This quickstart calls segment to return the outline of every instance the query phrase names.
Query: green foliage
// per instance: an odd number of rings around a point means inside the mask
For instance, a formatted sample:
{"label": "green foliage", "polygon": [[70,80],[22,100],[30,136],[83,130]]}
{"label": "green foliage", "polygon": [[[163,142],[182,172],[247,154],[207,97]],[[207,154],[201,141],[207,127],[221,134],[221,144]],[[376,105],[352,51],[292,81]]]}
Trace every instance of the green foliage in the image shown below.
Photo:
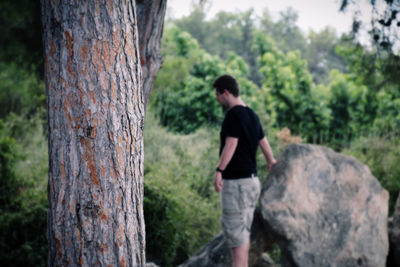
{"label": "green foliage", "polygon": [[377,115],[374,121],[373,130],[380,135],[384,135],[388,133],[393,133],[400,136],[400,97],[397,97],[392,94],[385,91],[382,91],[377,94],[377,100],[378,104]]}
{"label": "green foliage", "polygon": [[[308,67],[310,72],[313,76],[314,81],[318,83],[327,83],[330,71],[335,68],[345,72],[345,63],[342,57],[336,52],[335,47],[340,41],[337,36],[335,31],[330,28],[326,28],[320,32],[311,32],[307,35],[303,33],[297,24],[298,14],[294,9],[290,8],[280,13],[277,20],[273,20],[268,9],[265,9],[260,17],[255,16],[253,9],[241,12],[228,12],[222,11],[216,14],[213,18],[206,20],[206,11],[203,5],[197,5],[189,15],[180,19],[172,21],[177,26],[188,33],[199,42],[199,46],[211,54],[216,55],[223,59],[227,58],[230,51],[234,52],[242,57],[249,67],[250,71],[246,77],[261,87],[261,78],[257,61],[257,57],[264,54],[266,51],[260,53],[252,48],[256,42],[258,46],[262,44],[260,37],[264,39],[273,37],[274,41],[282,52],[287,52],[297,50],[301,52],[302,57],[308,61]],[[271,42],[266,42],[267,45]]]}
{"label": "green foliage", "polygon": [[[296,24],[297,13],[290,9],[282,13],[278,21],[274,22],[266,9],[261,18],[254,17],[252,11],[231,13],[221,12],[206,22],[204,8],[201,4],[189,16],[173,22],[196,37],[202,32],[202,37],[198,39],[199,45],[183,58],[171,57],[164,62],[169,67],[161,75],[170,79],[160,79],[163,93],[158,95],[161,100],[158,108],[165,106],[158,114],[166,114],[161,119],[162,124],[177,132],[189,133],[204,124],[216,124],[221,118],[217,103],[211,99],[212,95],[190,96],[190,90],[210,87],[212,79],[206,73],[218,73],[218,68],[237,77],[242,90],[249,89],[241,97],[260,114],[268,125],[281,128],[287,126],[292,130],[293,134],[300,135],[308,142],[327,143],[338,149],[347,145],[350,141],[375,127],[374,131],[396,128],[396,102],[389,99],[397,99],[398,83],[394,83],[399,76],[392,72],[396,70],[395,57],[389,53],[385,58],[375,56],[374,51],[370,51],[346,38],[338,39],[333,29],[327,28],[320,32],[309,32],[307,46],[304,37]],[[203,64],[200,54],[207,53],[197,47],[201,47],[221,57],[208,62],[218,67],[213,68],[208,64]],[[193,109],[199,100],[205,103],[207,117],[199,111]],[[165,55],[183,54],[174,50],[170,40],[165,46],[170,49]],[[191,36],[175,27],[175,35],[180,34],[191,40]],[[303,52],[303,59],[299,52],[291,51],[296,48]],[[313,80],[328,85],[314,85]],[[390,119],[380,114],[390,114]],[[389,95],[377,93],[383,90]],[[351,73],[341,74],[348,69]],[[334,70],[328,79],[328,72]],[[201,80],[193,79],[192,75]],[[195,64],[197,69],[192,69]]]}
{"label": "green foliage", "polygon": [[252,33],[254,26],[253,11],[249,10],[244,12],[238,12],[234,13],[222,11],[216,14],[216,16],[209,21],[205,20],[206,12],[203,6],[199,5],[193,9],[192,13],[187,16],[173,22],[178,26],[178,27],[187,32],[199,42],[201,48],[214,55],[216,55],[224,59],[227,58],[229,51],[232,51],[240,55],[247,60],[248,59],[246,55],[249,50]]}
{"label": "green foliage", "polygon": [[190,135],[178,135],[167,132],[165,128],[159,126],[150,110],[146,117],[144,136],[145,140],[144,209],[147,235],[146,240],[147,246],[146,251],[149,261],[153,261],[162,266],[175,266],[182,262],[212,238],[220,230],[219,217],[220,212],[218,207],[219,199],[213,188],[213,180],[214,168],[217,161],[218,149],[217,141],[213,139],[218,135],[214,129],[201,129]]}
{"label": "green foliage", "polygon": [[17,194],[19,184],[16,178],[14,167],[18,158],[15,147],[15,139],[9,136],[9,134],[2,120],[0,120],[0,176],[0,213],[3,213],[4,211],[11,210],[16,206],[14,199]]}
{"label": "green foliage", "polygon": [[160,71],[155,82],[155,94],[152,101],[153,101],[162,125],[166,126],[171,130],[175,132],[185,133],[191,133],[203,125],[216,125],[222,120],[222,114],[221,109],[215,98],[215,94],[212,85],[215,79],[226,72],[235,75],[243,88],[242,93],[249,100],[250,104],[257,105],[257,100],[253,97],[257,92],[257,86],[246,78],[249,72],[249,68],[244,60],[234,52],[229,52],[225,62],[217,57],[213,56],[198,48],[197,43],[188,33],[182,31],[176,27],[170,27],[164,32],[163,53],[165,55],[164,62],[164,66]]}
{"label": "green foliage", "polygon": [[347,143],[355,137],[359,137],[363,133],[369,131],[375,115],[370,113],[370,106],[374,104],[369,101],[369,91],[366,86],[355,84],[348,76],[338,72],[339,71],[332,71],[330,77],[331,81],[328,87],[330,92],[329,107],[332,112],[332,117],[330,125],[329,135],[326,140],[332,142],[332,145],[344,145],[342,144],[335,144],[336,141]]}
{"label": "green foliage", "polygon": [[12,112],[18,114],[22,114],[28,117],[32,116],[40,110],[45,108],[45,93],[43,81],[39,80],[35,74],[33,74],[36,68],[31,68],[30,70],[26,70],[19,67],[13,63],[8,63],[0,62],[0,118],[4,118]]}
{"label": "green foliage", "polygon": [[[199,51],[197,41],[192,38],[188,33],[181,31],[178,27],[173,27],[166,30],[163,41],[164,66],[160,71],[155,82],[154,89],[155,93],[152,97],[152,101],[155,105],[162,125],[167,125],[171,130],[186,133],[192,132],[204,123],[215,123],[220,115],[217,104],[213,100],[213,94],[212,90],[207,90],[212,82],[212,75],[219,71],[220,66],[216,63],[216,58],[209,55],[203,51]],[[207,108],[202,108],[200,103],[207,103]]]}
{"label": "green foliage", "polygon": [[[0,120],[0,151],[1,172],[0,187],[1,194],[0,207],[0,231],[2,234],[0,238],[0,266],[41,266],[45,265],[47,253],[46,226],[47,202],[46,186],[47,182],[47,142],[43,134],[42,121],[36,117],[28,121],[15,115],[13,116],[8,116],[8,121],[4,122]],[[11,136],[10,130],[16,127],[14,122],[19,120],[30,126],[30,128],[25,128],[25,133],[15,138]]]}
{"label": "green foliage", "polygon": [[373,136],[369,137],[362,137],[351,143],[350,147],[342,152],[351,155],[355,157],[369,167],[373,175],[379,180],[381,184],[390,194],[389,207],[389,214],[393,214],[396,199],[400,191],[400,138],[397,136],[385,136],[381,137],[377,136]]}
{"label": "green foliage", "polygon": [[172,21],[181,29],[190,33],[199,43],[200,47],[209,53],[217,56],[224,60],[228,58],[230,52],[234,52],[244,59],[250,71],[246,77],[258,85],[260,79],[258,69],[256,62],[256,57],[251,49],[254,30],[256,29],[255,25],[256,21],[254,15],[254,10],[250,10],[242,12],[219,12],[210,20],[205,20],[206,12],[203,5],[199,5],[194,9],[190,15],[181,19]]}
{"label": "green foliage", "polygon": [[274,52],[278,50],[278,49],[274,40],[269,36],[258,30],[256,30],[253,37],[251,49],[256,56],[259,62],[261,58],[265,53],[271,52]]}
{"label": "green foliage", "polygon": [[344,58],[346,62],[351,74],[354,75],[354,80],[358,83],[368,86],[372,91],[377,92],[383,89],[390,91],[393,94],[400,96],[400,75],[397,74],[400,67],[400,59],[399,55],[380,50],[367,48],[355,42],[351,39],[343,38],[341,44],[336,47],[336,51]]}
{"label": "green foliage", "polygon": [[13,1],[5,0],[0,3],[0,69],[0,213],[0,266],[45,266],[47,255],[46,224],[47,206],[47,142],[43,132],[45,103],[44,84],[40,77],[43,70],[40,10],[40,1]]}
{"label": "green foliage", "polygon": [[341,72],[346,72],[346,66],[344,58],[336,52],[336,47],[340,42],[334,29],[329,27],[327,27],[319,32],[310,31],[307,38],[309,43],[306,48],[304,56],[308,64],[309,70],[313,77],[313,81],[318,84],[322,83],[327,84],[329,80],[330,71],[334,69],[338,70]]}
{"label": "green foliage", "polygon": [[400,96],[400,82],[398,72],[400,61],[396,55],[389,53],[379,55],[379,51],[375,50],[369,50],[358,44],[347,41],[342,46],[338,46],[337,50],[345,59],[351,71],[346,78],[349,83],[355,84],[359,87],[362,86],[367,88],[366,101],[365,113],[363,114],[364,120],[368,126],[371,125],[371,130],[378,134],[384,134],[392,132],[398,134],[400,130],[399,125],[399,112],[398,104]]}
{"label": "green foliage", "polygon": [[298,50],[304,53],[306,48],[306,39],[302,33],[301,29],[299,27],[296,23],[298,19],[298,13],[293,8],[289,7],[285,10],[280,12],[278,20],[275,23],[271,18],[268,9],[265,9],[262,16],[260,20],[260,28],[265,34],[269,36],[273,36],[276,41],[277,45],[285,52],[296,50]]}
{"label": "green foliage", "polygon": [[[177,255],[176,256],[179,244],[179,231],[176,227],[173,216],[176,212],[177,206],[173,199],[165,193],[161,191],[159,187],[153,187],[145,184],[144,189],[144,211],[146,227],[146,254],[149,261],[157,262],[157,264],[172,265]],[[162,255],[159,254],[162,250]]]}
{"label": "green foliage", "polygon": [[194,39],[201,43],[202,44],[207,41],[207,36],[213,31],[209,31],[205,20],[206,16],[203,5],[199,5],[194,7],[193,11],[187,17],[183,17],[183,18],[175,22],[176,27],[177,26],[184,31],[190,33],[190,35],[194,37]]}
{"label": "green foliage", "polygon": [[312,82],[312,78],[308,71],[306,61],[301,59],[299,52],[296,51],[285,54],[277,50],[273,50],[264,54],[261,59],[261,67],[260,71],[263,76],[263,90],[266,90],[272,97],[272,104],[277,115],[277,126],[281,128],[286,127],[290,128],[294,134],[300,134],[311,142],[315,136],[321,136],[327,131],[330,117],[330,111],[326,105],[326,95],[320,92],[321,88],[315,86]]}

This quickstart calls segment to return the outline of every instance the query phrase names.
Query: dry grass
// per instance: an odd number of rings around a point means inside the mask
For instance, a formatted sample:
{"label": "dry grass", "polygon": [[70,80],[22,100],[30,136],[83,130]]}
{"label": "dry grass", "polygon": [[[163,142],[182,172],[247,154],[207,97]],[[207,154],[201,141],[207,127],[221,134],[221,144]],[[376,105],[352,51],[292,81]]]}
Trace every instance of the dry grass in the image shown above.
{"label": "dry grass", "polygon": [[277,132],[276,136],[278,137],[279,141],[285,145],[300,143],[302,143],[302,138],[299,136],[292,136],[289,128],[285,127],[280,131]]}

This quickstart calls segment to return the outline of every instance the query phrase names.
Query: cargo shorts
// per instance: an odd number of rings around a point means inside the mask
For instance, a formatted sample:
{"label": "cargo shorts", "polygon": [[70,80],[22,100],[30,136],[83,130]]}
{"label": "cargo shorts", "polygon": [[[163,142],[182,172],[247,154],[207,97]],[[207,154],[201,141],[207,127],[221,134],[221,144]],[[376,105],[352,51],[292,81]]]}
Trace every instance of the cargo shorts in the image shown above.
{"label": "cargo shorts", "polygon": [[235,179],[224,179],[223,182],[221,197],[222,213],[221,221],[223,233],[229,247],[231,248],[240,246],[246,243],[250,238],[250,233],[254,212],[260,193],[260,183],[257,176],[251,178]]}

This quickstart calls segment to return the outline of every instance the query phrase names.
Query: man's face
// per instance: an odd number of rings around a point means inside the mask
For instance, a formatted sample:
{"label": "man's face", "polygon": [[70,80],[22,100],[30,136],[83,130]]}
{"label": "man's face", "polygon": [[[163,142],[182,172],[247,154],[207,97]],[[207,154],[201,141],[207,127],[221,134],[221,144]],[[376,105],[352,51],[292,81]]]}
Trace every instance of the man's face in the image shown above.
{"label": "man's face", "polygon": [[216,99],[220,104],[223,108],[223,109],[227,109],[229,107],[228,102],[224,93],[219,93],[216,89],[215,91]]}

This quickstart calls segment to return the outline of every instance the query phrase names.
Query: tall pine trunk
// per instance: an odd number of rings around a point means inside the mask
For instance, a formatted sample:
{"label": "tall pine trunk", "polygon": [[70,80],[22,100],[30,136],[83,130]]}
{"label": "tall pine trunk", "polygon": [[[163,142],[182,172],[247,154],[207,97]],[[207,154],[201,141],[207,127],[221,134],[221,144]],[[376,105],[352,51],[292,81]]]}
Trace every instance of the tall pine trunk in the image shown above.
{"label": "tall pine trunk", "polygon": [[47,97],[49,137],[49,172],[48,195],[49,199],[48,228],[49,251],[48,266],[144,266],[145,236],[143,214],[143,138],[144,100],[140,78],[141,71],[138,48],[138,38],[134,0],[112,0],[104,1],[41,0],[42,8],[42,21],[44,30],[45,74]]}

